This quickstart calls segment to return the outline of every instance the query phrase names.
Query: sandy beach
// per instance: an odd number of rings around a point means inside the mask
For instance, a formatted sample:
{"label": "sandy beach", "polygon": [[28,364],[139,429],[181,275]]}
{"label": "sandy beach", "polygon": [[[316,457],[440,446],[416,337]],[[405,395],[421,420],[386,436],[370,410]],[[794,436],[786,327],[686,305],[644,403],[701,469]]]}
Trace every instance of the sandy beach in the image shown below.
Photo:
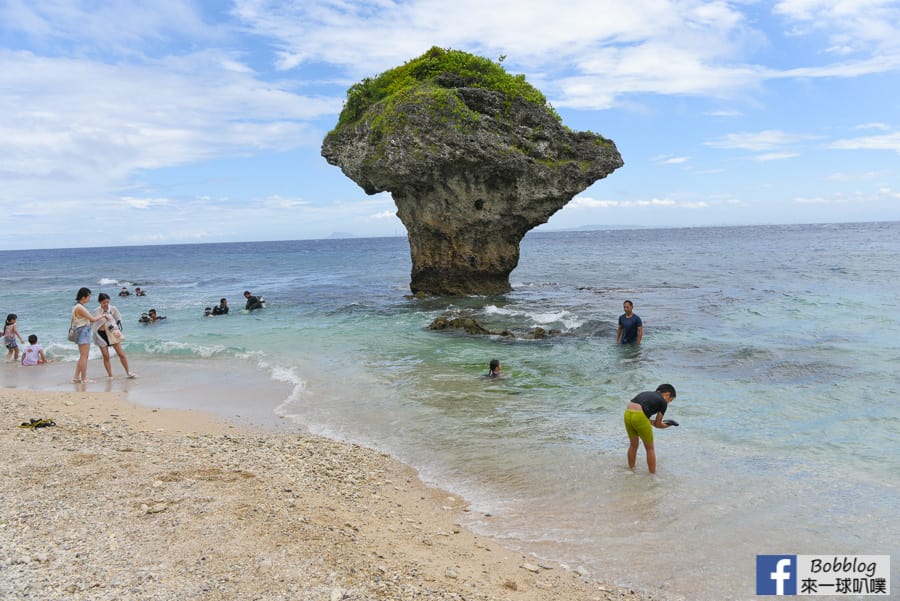
{"label": "sandy beach", "polygon": [[[410,468],[379,452],[301,433],[233,423],[207,413],[130,404],[120,392],[50,391],[2,388],[0,392],[2,474],[0,478],[0,599],[195,599],[324,600],[399,599],[636,600],[648,598],[604,584],[469,532],[457,522],[468,509],[464,500],[423,485]],[[18,427],[33,418],[51,418],[57,425],[38,429]]]}

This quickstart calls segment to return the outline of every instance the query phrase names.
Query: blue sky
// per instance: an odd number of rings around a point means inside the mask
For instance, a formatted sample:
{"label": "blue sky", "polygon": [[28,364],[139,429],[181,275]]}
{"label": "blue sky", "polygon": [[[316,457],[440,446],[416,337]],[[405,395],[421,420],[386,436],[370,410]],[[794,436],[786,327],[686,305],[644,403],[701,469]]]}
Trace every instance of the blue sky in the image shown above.
{"label": "blue sky", "polygon": [[593,130],[615,140],[626,165],[577,196],[541,228],[562,229],[590,225],[674,227],[687,226],[898,220],[900,209],[900,1],[859,0],[709,1],[691,0],[569,1],[495,0],[324,0],[320,1],[216,0],[0,0],[0,205],[6,234],[0,244],[3,249],[322,238],[337,232],[370,236],[406,234],[389,194],[369,196],[320,157],[321,138],[335,125],[348,86],[423,54],[430,46],[459,49],[496,59],[541,89],[571,128]]}

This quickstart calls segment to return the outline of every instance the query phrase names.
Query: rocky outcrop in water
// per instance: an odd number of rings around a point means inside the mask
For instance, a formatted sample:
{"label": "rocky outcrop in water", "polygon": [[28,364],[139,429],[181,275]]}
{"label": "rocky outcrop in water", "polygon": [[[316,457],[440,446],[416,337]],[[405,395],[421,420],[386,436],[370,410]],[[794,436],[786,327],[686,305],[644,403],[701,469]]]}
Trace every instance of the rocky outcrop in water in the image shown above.
{"label": "rocky outcrop in water", "polygon": [[492,331],[472,317],[455,316],[450,313],[446,313],[434,319],[426,329],[437,331],[462,331],[471,335],[488,335],[505,337],[538,340],[561,334],[560,330],[552,329],[548,331],[539,326],[532,327],[528,332],[518,334],[508,329],[500,331]]}
{"label": "rocky outcrop in water", "polygon": [[510,76],[497,63],[462,52],[434,48],[420,58],[352,87],[337,127],[323,140],[322,155],[370,194],[390,191],[398,210],[397,215],[407,228],[412,260],[411,291],[441,295],[494,294],[510,291],[509,275],[519,262],[519,242],[529,230],[543,223],[581,191],[624,164],[613,142],[591,132],[574,132],[565,127],[541,93],[526,83],[523,76]]}

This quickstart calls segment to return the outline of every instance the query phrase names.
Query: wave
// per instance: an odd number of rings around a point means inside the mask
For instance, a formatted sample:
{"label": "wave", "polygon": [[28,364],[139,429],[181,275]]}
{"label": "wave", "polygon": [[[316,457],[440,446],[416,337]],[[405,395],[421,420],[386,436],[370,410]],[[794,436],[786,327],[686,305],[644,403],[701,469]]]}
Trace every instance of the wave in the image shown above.
{"label": "wave", "polygon": [[519,318],[524,318],[531,321],[530,325],[543,327],[553,325],[559,325],[563,331],[567,332],[578,329],[585,323],[585,319],[576,315],[565,309],[545,311],[533,311],[511,307],[499,307],[495,305],[486,305],[483,310],[487,316],[505,316]]}
{"label": "wave", "polygon": [[241,349],[219,345],[203,345],[177,341],[168,340],[164,341],[155,341],[126,345],[125,350],[158,355],[187,356],[206,358],[229,356],[240,357]]}
{"label": "wave", "polygon": [[262,359],[260,359],[257,365],[261,368],[268,371],[272,380],[292,385],[291,393],[274,409],[274,413],[283,418],[291,419],[297,423],[302,425],[303,421],[298,419],[289,410],[291,403],[300,399],[307,391],[307,382],[300,377],[295,368],[279,365],[273,365]]}

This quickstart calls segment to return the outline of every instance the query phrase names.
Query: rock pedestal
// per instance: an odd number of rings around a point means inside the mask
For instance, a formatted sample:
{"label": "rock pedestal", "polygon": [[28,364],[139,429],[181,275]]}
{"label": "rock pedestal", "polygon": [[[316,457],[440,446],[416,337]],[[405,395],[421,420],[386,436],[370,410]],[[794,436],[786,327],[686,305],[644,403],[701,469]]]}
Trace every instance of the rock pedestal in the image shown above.
{"label": "rock pedestal", "polygon": [[407,228],[412,261],[411,291],[440,295],[489,295],[510,291],[509,275],[519,261],[519,242],[529,230],[543,223],[581,191],[624,164],[613,142],[595,133],[569,131],[549,106],[489,89],[465,86],[466,81],[445,72],[368,107],[361,117],[330,132],[323,142],[322,155],[370,194],[389,190],[397,207],[397,215]]}

